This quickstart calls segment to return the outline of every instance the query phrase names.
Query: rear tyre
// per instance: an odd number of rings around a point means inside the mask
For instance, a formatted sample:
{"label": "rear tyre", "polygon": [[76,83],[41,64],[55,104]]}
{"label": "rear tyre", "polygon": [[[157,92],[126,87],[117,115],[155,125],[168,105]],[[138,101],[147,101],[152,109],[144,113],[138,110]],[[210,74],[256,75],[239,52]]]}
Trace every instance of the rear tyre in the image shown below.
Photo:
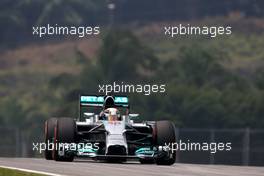
{"label": "rear tyre", "polygon": [[[157,121],[156,124],[156,138],[157,146],[165,146],[165,144],[171,144],[176,142],[176,140],[175,127],[173,123],[169,121]],[[176,156],[176,152],[171,150],[168,151],[170,152],[164,154],[164,151],[163,154],[165,155],[162,155],[156,159],[156,163],[159,165],[171,165],[175,163]]]}
{"label": "rear tyre", "polygon": [[44,155],[46,160],[51,160],[53,159],[52,154],[52,149],[54,134],[54,128],[56,124],[57,119],[55,118],[52,118],[48,119],[45,123],[45,143],[46,147]]}
{"label": "rear tyre", "polygon": [[57,122],[54,129],[54,143],[55,143],[57,147],[54,147],[53,154],[53,156],[54,160],[59,161],[67,161],[69,162],[73,161],[74,157],[74,153],[64,152],[64,155],[59,155],[59,152],[60,144],[64,144],[66,143],[70,144],[71,143],[75,143],[76,129],[76,124],[73,118],[58,118]]}

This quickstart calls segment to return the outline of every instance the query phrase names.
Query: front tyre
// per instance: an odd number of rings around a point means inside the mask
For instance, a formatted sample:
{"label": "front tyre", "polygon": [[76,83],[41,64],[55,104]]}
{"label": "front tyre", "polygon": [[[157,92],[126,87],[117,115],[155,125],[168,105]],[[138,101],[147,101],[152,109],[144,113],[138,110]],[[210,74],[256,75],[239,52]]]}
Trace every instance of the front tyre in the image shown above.
{"label": "front tyre", "polygon": [[[66,161],[70,162],[73,161],[74,157],[74,154],[69,152],[65,152],[63,145],[64,144],[68,144],[75,143],[76,133],[76,122],[71,118],[58,118],[56,125],[54,129],[54,143],[56,144],[53,151],[53,156],[54,160],[59,161]],[[62,152],[63,154],[60,153]]]}
{"label": "front tyre", "polygon": [[[165,144],[168,145],[176,142],[176,140],[175,127],[173,123],[169,121],[157,121],[156,124],[156,140],[157,146],[165,146]],[[176,152],[171,150],[167,151],[169,152],[162,152],[160,156],[156,159],[156,163],[159,165],[171,165],[175,163],[176,157]]]}
{"label": "front tyre", "polygon": [[55,118],[52,118],[48,119],[45,123],[45,143],[46,147],[44,155],[46,160],[51,160],[53,159],[52,155],[52,151],[54,134],[54,128],[56,124],[57,119]]}

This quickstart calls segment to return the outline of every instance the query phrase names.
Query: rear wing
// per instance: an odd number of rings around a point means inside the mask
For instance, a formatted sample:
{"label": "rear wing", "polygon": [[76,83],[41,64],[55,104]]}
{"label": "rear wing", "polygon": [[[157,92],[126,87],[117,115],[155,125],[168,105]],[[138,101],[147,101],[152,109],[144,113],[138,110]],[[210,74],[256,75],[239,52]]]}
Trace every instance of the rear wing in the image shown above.
{"label": "rear wing", "polygon": [[98,95],[80,95],[79,98],[79,118],[81,119],[82,114],[83,110],[82,109],[86,107],[102,107],[102,111],[105,105],[105,100],[109,97],[113,98],[114,100],[114,105],[112,106],[117,107],[125,108],[129,109],[129,100],[127,96],[119,95],[112,96]]}

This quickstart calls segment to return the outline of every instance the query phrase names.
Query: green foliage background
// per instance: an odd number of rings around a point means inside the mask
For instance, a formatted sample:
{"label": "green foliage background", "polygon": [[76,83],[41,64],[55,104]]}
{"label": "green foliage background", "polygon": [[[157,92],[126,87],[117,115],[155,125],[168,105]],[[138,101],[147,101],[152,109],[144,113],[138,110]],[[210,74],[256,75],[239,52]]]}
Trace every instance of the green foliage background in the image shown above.
{"label": "green foliage background", "polygon": [[[37,137],[42,131],[43,121],[53,116],[65,116],[78,117],[78,94],[82,92],[91,93],[98,93],[98,84],[111,84],[115,81],[130,84],[166,84],[166,92],[162,94],[153,93],[148,96],[141,94],[130,93],[132,111],[140,113],[142,119],[151,120],[169,119],[173,121],[180,127],[198,127],[211,128],[240,127],[263,128],[264,123],[263,116],[264,93],[263,88],[263,66],[259,64],[258,69],[250,70],[246,67],[237,69],[231,67],[236,61],[231,56],[239,57],[236,50],[227,51],[218,44],[218,41],[227,45],[232,45],[233,40],[228,38],[216,40],[197,38],[191,40],[172,43],[178,51],[167,58],[161,55],[165,52],[160,52],[153,47],[144,40],[140,40],[136,35],[126,30],[111,30],[103,38],[101,47],[96,58],[81,63],[82,71],[76,75],[65,73],[53,76],[33,73],[32,74],[19,72],[19,74],[8,72],[9,80],[2,72],[1,80],[7,80],[1,84],[1,89],[9,95],[3,96],[0,101],[0,126],[14,126],[26,130],[30,134]],[[161,39],[157,44],[163,47],[168,40]],[[80,58],[76,54],[76,62],[70,63],[74,66]],[[167,48],[168,53],[175,52]]]}

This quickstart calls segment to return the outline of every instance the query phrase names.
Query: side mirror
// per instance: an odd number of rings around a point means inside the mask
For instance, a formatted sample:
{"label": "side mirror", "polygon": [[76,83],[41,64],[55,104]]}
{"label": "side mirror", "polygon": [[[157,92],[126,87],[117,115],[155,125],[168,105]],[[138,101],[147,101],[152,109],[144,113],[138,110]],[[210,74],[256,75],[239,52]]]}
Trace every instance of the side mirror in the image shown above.
{"label": "side mirror", "polygon": [[94,115],[94,113],[87,112],[83,114],[87,117],[93,117]]}

